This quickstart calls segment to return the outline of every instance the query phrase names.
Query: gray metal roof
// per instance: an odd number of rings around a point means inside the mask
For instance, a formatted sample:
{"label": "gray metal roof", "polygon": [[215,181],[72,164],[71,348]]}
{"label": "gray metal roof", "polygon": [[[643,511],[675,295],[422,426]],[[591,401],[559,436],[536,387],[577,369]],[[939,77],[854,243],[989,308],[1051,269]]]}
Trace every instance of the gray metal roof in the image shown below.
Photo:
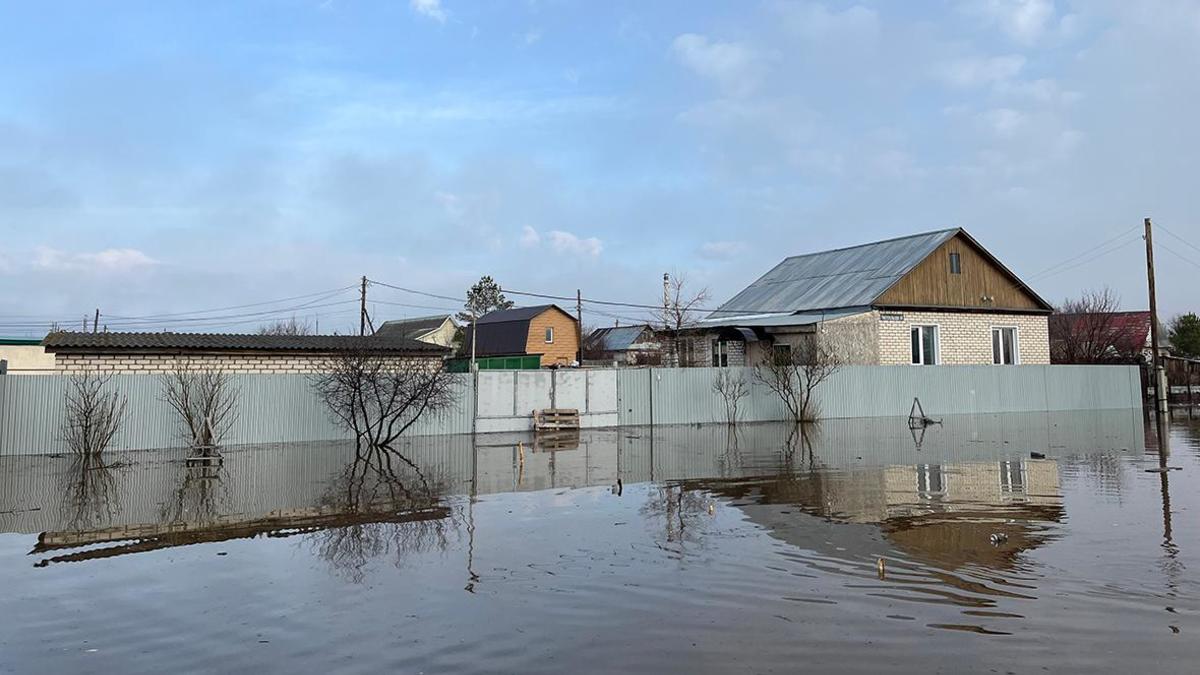
{"label": "gray metal roof", "polygon": [[431,316],[417,317],[409,319],[391,320],[384,322],[373,334],[380,337],[403,337],[411,339],[418,339],[422,336],[440,327],[448,319],[453,320],[449,314],[440,314]]}
{"label": "gray metal roof", "polygon": [[846,317],[860,314],[871,311],[869,307],[856,307],[799,313],[795,314],[785,313],[727,316],[707,318],[699,322],[699,326],[706,327],[737,326],[742,327],[774,327],[811,325]]}
{"label": "gray metal roof", "polygon": [[786,259],[709,315],[713,319],[735,315],[811,312],[815,310],[869,306],[884,292],[943,243],[962,230],[953,228],[850,247],[790,257]]}
{"label": "gray metal roof", "polygon": [[554,308],[566,312],[554,304],[541,305],[515,308],[504,310],[497,310],[489,313],[478,318],[476,323],[480,325],[516,321],[528,321],[549,309]]}
{"label": "gray metal roof", "polygon": [[600,328],[592,332],[588,337],[586,342],[590,349],[602,351],[627,351],[649,327],[644,325],[638,325]]}

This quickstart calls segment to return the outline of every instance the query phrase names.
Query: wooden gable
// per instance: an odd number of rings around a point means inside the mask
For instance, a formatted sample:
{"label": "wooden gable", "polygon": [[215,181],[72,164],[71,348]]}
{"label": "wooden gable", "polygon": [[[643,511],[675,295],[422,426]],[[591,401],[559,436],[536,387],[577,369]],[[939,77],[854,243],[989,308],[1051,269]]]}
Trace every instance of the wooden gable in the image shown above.
{"label": "wooden gable", "polygon": [[[568,364],[577,359],[579,347],[578,324],[575,318],[555,306],[550,306],[529,321],[526,349],[527,354],[542,354],[542,366]],[[553,328],[553,342],[547,343],[545,339],[547,328]]]}
{"label": "wooden gable", "polygon": [[[927,308],[957,308],[962,309],[1045,313],[1052,308],[966,234],[961,231],[942,244],[886,291],[878,297],[874,304],[883,307]],[[959,273],[952,273],[951,254],[957,254]]]}

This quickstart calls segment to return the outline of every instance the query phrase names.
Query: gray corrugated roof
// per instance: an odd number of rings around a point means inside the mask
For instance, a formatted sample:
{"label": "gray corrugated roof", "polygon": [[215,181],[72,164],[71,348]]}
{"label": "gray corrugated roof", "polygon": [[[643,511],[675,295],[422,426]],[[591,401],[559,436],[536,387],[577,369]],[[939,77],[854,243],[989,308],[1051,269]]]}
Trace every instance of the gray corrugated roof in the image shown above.
{"label": "gray corrugated roof", "polygon": [[448,314],[437,315],[396,320],[385,321],[373,334],[378,337],[401,337],[416,339],[440,327],[451,316]]}
{"label": "gray corrugated roof", "polygon": [[698,323],[701,327],[735,326],[744,327],[767,327],[812,325],[832,320],[869,312],[871,307],[853,307],[793,314],[789,313],[783,313],[706,318]]}
{"label": "gray corrugated roof", "polygon": [[742,314],[782,312],[791,313],[850,307],[869,306],[885,291],[944,242],[959,232],[958,227],[845,248],[790,257],[785,260],[710,314],[710,318]]}
{"label": "gray corrugated roof", "polygon": [[278,351],[336,352],[361,348],[365,345],[370,350],[402,353],[423,352],[444,352],[447,348],[401,337],[378,338],[374,336],[294,335],[224,334],[157,332],[57,332],[48,334],[42,342],[48,351],[65,350],[91,350],[110,351],[114,350],[229,351],[257,350]]}
{"label": "gray corrugated roof", "polygon": [[643,325],[598,328],[590,334],[586,341],[590,348],[601,351],[621,351],[628,350],[649,326]]}

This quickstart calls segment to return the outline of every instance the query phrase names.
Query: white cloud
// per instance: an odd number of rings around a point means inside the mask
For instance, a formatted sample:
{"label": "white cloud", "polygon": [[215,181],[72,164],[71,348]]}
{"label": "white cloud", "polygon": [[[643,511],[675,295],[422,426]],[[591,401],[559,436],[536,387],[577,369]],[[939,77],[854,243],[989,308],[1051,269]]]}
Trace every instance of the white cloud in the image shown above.
{"label": "white cloud", "polygon": [[448,16],[448,12],[441,6],[441,0],[410,0],[410,5],[411,9],[419,14],[444,24]]}
{"label": "white cloud", "polygon": [[1013,137],[1026,122],[1026,114],[1010,108],[997,108],[981,113],[981,119],[992,132],[1001,137]]}
{"label": "white cloud", "polygon": [[542,30],[534,28],[527,31],[521,36],[521,40],[524,46],[531,46],[540,41],[543,35]]}
{"label": "white cloud", "polygon": [[33,267],[53,271],[80,271],[127,272],[157,265],[160,263],[139,250],[130,248],[114,249],[107,249],[96,252],[71,253],[48,247],[39,247],[34,250]]}
{"label": "white cloud", "polygon": [[841,41],[858,38],[874,38],[880,31],[879,17],[876,11],[857,5],[848,8],[842,11],[832,11],[822,4],[816,3],[802,3],[780,2],[774,6],[777,13],[782,16],[786,26],[792,31],[809,40],[834,39]]}
{"label": "white cloud", "polygon": [[760,76],[760,58],[754,50],[741,43],[714,41],[703,35],[689,33],[677,36],[672,43],[672,50],[677,60],[701,76],[714,80],[725,90],[731,93],[742,95],[749,93],[755,87]]}
{"label": "white cloud", "polygon": [[537,230],[530,226],[527,225],[523,227],[522,234],[520,238],[520,244],[522,248],[533,248],[538,246],[541,242],[541,238]]}
{"label": "white cloud", "polygon": [[745,243],[741,241],[712,241],[704,243],[700,248],[699,254],[706,259],[715,260],[730,260],[745,251],[747,247]]}
{"label": "white cloud", "polygon": [[595,237],[581,238],[572,233],[558,230],[554,230],[547,233],[547,238],[552,249],[558,253],[581,255],[596,257],[603,251],[602,241]]}
{"label": "white cloud", "polygon": [[1056,11],[1053,0],[984,0],[975,4],[978,11],[995,24],[1012,39],[1023,44],[1030,45],[1038,41],[1046,32],[1056,15]]}
{"label": "white cloud", "polygon": [[1018,55],[1008,55],[999,57],[962,59],[942,64],[938,69],[938,74],[943,81],[958,87],[974,87],[1008,81],[1016,77],[1025,65],[1025,57]]}

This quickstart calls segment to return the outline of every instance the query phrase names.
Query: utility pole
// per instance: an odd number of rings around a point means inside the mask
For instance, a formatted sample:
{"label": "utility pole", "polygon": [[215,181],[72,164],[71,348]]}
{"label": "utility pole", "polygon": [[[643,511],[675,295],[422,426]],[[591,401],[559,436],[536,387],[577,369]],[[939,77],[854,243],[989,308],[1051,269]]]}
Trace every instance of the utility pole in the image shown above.
{"label": "utility pole", "polygon": [[663,311],[664,323],[669,325],[667,318],[669,310],[668,311],[669,303],[669,273],[663,273]]}
{"label": "utility pole", "polygon": [[577,288],[577,302],[576,306],[577,314],[577,363],[581,368],[583,364],[582,321],[582,305],[581,290]]}
{"label": "utility pole", "polygon": [[1163,387],[1166,379],[1161,360],[1159,341],[1159,329],[1156,298],[1155,275],[1153,252],[1153,238],[1151,218],[1144,218],[1147,272],[1151,329],[1153,381],[1155,396],[1155,410],[1160,413],[1167,413],[1168,399]]}
{"label": "utility pole", "polygon": [[98,307],[95,311],[93,325],[93,333],[97,333],[99,330],[99,325],[100,311]]}
{"label": "utility pole", "polygon": [[364,275],[361,280],[360,305],[360,337],[365,335],[367,316],[366,300],[367,296],[367,285],[368,281],[366,276]]}

